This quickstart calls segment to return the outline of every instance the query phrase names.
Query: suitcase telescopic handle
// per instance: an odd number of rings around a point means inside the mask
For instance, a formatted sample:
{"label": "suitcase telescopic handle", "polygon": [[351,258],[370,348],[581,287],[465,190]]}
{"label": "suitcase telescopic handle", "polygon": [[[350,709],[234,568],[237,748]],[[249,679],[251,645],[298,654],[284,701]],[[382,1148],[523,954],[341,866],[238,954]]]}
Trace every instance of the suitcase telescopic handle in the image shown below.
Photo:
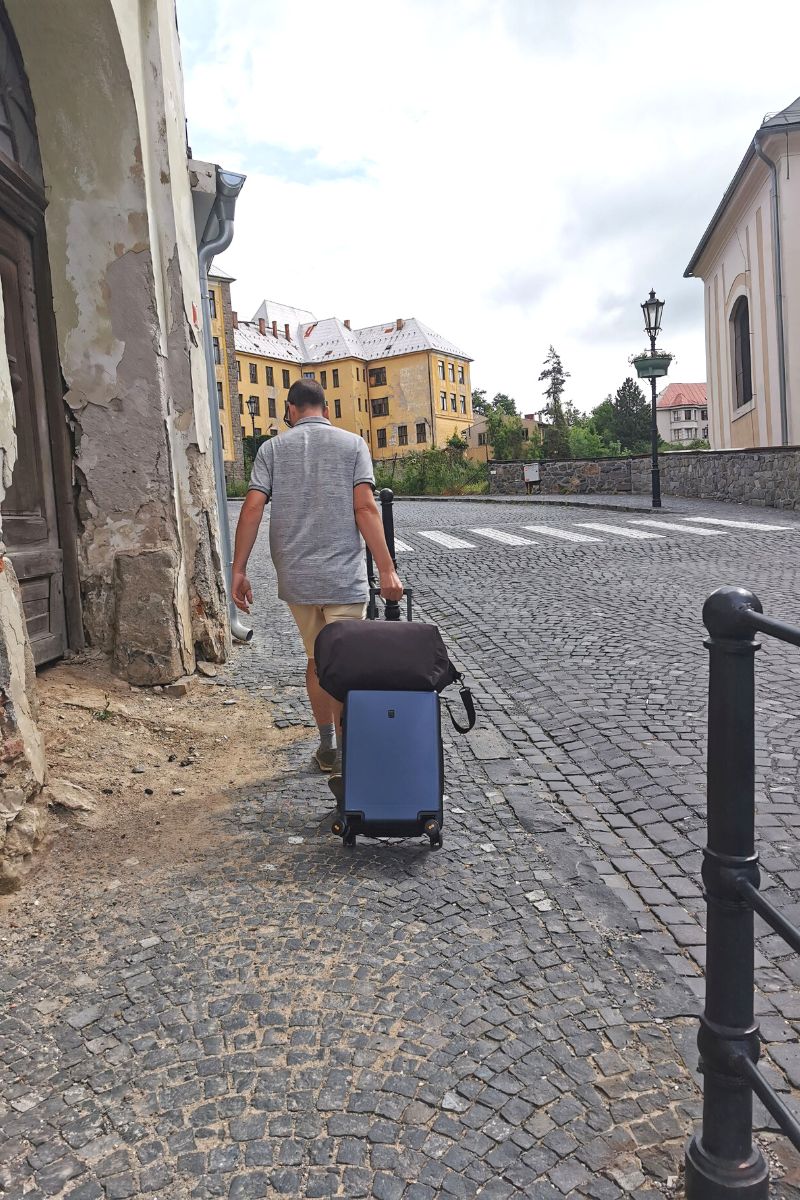
{"label": "suitcase telescopic handle", "polygon": [[[367,610],[367,618],[373,620],[378,618],[378,610],[377,601],[380,596],[380,587],[372,583],[369,588],[370,597]],[[399,601],[385,601],[385,620],[400,620]],[[406,620],[412,622],[412,604],[413,588],[404,588],[403,593],[406,603]],[[391,610],[390,605],[394,606]]]}

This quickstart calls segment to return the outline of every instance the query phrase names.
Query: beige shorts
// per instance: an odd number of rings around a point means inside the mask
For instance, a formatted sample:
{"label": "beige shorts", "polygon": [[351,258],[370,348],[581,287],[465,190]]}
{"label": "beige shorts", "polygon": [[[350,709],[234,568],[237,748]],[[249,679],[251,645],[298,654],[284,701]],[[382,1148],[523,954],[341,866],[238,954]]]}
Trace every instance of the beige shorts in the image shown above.
{"label": "beige shorts", "polygon": [[308,659],[314,659],[314,646],[317,635],[326,624],[344,620],[364,620],[366,615],[366,603],[354,604],[330,604],[322,605],[288,604],[300,632]]}

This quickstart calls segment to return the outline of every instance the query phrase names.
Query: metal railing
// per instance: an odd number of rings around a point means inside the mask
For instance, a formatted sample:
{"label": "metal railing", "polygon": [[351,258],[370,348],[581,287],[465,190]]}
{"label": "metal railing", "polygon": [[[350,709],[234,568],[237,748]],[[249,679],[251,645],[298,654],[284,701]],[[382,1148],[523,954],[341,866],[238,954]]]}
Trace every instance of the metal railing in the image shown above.
{"label": "metal railing", "polygon": [[755,654],[761,644],[753,638],[759,632],[800,647],[800,629],[765,616],[757,596],[743,588],[724,587],[713,593],[703,607],[703,621],[710,635],[705,644],[710,652],[707,797],[707,840],[702,871],[707,903],[706,999],[698,1039],[703,1087],[702,1129],[691,1139],[686,1152],[686,1198],[694,1200],[768,1200],[770,1168],[752,1138],[752,1099],[755,1094],[796,1148],[800,1149],[800,1125],[759,1069],[759,1027],[754,1017],[754,912],[794,949],[800,953],[800,933],[759,890],[760,879],[755,841]]}

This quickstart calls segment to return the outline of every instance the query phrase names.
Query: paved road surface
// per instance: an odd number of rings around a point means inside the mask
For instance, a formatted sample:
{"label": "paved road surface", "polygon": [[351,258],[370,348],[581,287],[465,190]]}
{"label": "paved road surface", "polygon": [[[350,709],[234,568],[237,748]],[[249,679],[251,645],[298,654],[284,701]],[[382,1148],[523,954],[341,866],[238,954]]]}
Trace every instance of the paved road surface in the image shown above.
{"label": "paved road surface", "polygon": [[[705,659],[699,615],[703,597],[720,583],[749,583],[773,614],[800,621],[800,522],[793,514],[711,505],[679,505],[651,526],[647,514],[512,505],[412,502],[397,505],[400,569],[416,590],[419,615],[439,622],[481,702],[481,724],[466,740],[446,732],[448,808],[444,851],[432,854],[422,843],[363,842],[348,852],[327,831],[330,796],[307,763],[313,739],[285,751],[276,781],[236,797],[192,869],[152,881],[136,909],[70,913],[57,935],[44,930],[33,955],[18,947],[0,970],[0,1182],[5,1198],[239,1197],[340,1195],[419,1200],[435,1197],[674,1197],[684,1140],[699,1110],[692,1066],[703,935],[698,876],[703,830]],[[772,645],[759,655],[759,818],[766,887],[798,908],[798,651]],[[286,611],[276,600],[263,537],[254,569],[256,642],[236,651],[230,678],[271,698],[282,725],[309,721],[300,681],[302,653]],[[758,1001],[776,1082],[800,1084],[796,963],[761,929]],[[797,1161],[785,1155],[788,1173],[774,1195],[796,1196]],[[100,944],[106,956],[101,978],[80,973]]]}

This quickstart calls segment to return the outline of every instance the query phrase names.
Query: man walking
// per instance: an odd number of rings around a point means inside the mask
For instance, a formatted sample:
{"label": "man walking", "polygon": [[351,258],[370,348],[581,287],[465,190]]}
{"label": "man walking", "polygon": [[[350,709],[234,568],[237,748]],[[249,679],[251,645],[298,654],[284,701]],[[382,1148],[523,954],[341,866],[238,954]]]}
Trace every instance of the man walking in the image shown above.
{"label": "man walking", "polygon": [[247,613],[254,598],[246,569],[267,501],[273,502],[270,530],[270,550],[277,577],[279,597],[289,605],[307,654],[306,685],[321,741],[313,757],[320,769],[331,774],[331,790],[338,795],[341,789],[341,705],[320,687],[314,665],[314,639],[326,623],[349,619],[364,620],[369,592],[361,537],[366,542],[380,576],[382,599],[401,600],[403,588],[392,562],[373,492],[374,481],[370,454],[363,439],[330,424],[325,393],[317,382],[305,379],[295,382],[290,389],[284,419],[290,430],[262,444],[254,461],[249,488],[237,524],[232,575],[232,597],[237,607]]}

